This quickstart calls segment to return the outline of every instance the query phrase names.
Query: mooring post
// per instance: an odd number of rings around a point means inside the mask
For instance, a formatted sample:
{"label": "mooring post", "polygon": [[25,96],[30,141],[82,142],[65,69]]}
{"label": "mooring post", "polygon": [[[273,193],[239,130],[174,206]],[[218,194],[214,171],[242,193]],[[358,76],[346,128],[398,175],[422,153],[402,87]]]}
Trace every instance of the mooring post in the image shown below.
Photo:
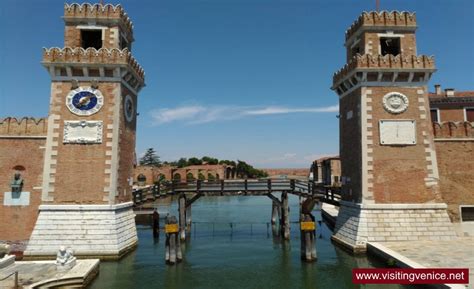
{"label": "mooring post", "polygon": [[165,252],[165,260],[167,264],[174,264],[182,260],[182,255],[180,243],[179,232],[179,228],[177,219],[174,215],[166,218],[165,231],[166,235]]}
{"label": "mooring post", "polygon": [[272,226],[276,225],[278,220],[280,219],[280,206],[277,202],[273,201],[272,202],[272,211],[271,222]]}
{"label": "mooring post", "polygon": [[186,239],[186,198],[185,194],[181,194],[179,197],[178,201],[179,221],[179,233],[181,241]]}
{"label": "mooring post", "polygon": [[152,220],[153,234],[154,238],[158,237],[159,233],[159,214],[156,208],[155,208],[152,216]]}
{"label": "mooring post", "polygon": [[282,192],[281,199],[281,214],[280,225],[281,233],[283,237],[286,241],[290,239],[290,230],[289,213],[289,209],[288,196],[287,192]]}
{"label": "mooring post", "polygon": [[317,256],[315,240],[315,233],[316,225],[315,227],[314,217],[310,214],[301,214],[300,217],[301,242],[301,259],[308,262],[312,262],[316,260]]}
{"label": "mooring post", "polygon": [[191,209],[191,205],[188,205],[186,208],[185,214],[186,222],[186,236],[189,236],[191,234],[192,216]]}

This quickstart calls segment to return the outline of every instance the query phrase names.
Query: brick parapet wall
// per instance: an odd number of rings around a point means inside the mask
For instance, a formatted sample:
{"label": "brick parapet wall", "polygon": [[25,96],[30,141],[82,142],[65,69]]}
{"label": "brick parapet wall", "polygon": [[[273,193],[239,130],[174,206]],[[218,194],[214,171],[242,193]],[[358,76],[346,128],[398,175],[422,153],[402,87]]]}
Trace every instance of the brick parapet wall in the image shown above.
{"label": "brick parapet wall", "polygon": [[0,119],[0,136],[42,136],[46,137],[47,131],[47,118],[36,118],[24,117],[19,119],[12,117],[8,117],[6,118]]}
{"label": "brick parapet wall", "polygon": [[444,138],[448,138],[452,139],[459,138],[474,138],[474,122],[453,122],[449,121],[440,123],[434,122],[433,125],[433,130],[435,138],[439,139]]}
{"label": "brick parapet wall", "polygon": [[93,4],[85,3],[81,4],[73,3],[71,4],[65,4],[64,9],[64,17],[65,21],[90,19],[96,21],[110,21],[119,22],[126,28],[127,32],[131,34],[133,31],[133,24],[121,5],[103,4]]}
{"label": "brick parapet wall", "polygon": [[363,12],[358,18],[345,33],[346,40],[353,36],[361,27],[367,27],[371,28],[378,27],[388,27],[392,28],[396,27],[405,28],[410,28],[413,30],[415,30],[417,26],[416,21],[416,13],[393,11],[382,11],[380,12],[372,11],[370,12]]}
{"label": "brick parapet wall", "polygon": [[472,161],[474,154],[474,140],[466,138],[444,138],[442,139],[436,139],[435,147],[438,160],[438,165],[440,177],[440,192],[444,202],[448,203],[448,212],[453,222],[460,222],[460,205],[474,205],[474,162]]}

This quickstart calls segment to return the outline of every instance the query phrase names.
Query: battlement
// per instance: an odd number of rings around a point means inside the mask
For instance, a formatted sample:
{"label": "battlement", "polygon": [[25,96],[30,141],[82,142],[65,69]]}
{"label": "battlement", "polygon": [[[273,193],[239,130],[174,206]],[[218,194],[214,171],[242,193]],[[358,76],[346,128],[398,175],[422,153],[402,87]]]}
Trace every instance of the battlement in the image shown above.
{"label": "battlement", "polygon": [[440,123],[434,122],[433,125],[433,130],[435,139],[446,138],[474,138],[474,122],[444,122]]}
{"label": "battlement", "polygon": [[64,17],[65,21],[69,21],[75,19],[83,20],[92,19],[96,21],[117,21],[122,23],[127,30],[131,33],[133,32],[133,24],[129,17],[120,4],[116,5],[108,4],[95,4],[85,3],[81,4],[75,3],[70,4],[65,4],[64,9]]}
{"label": "battlement", "polygon": [[416,15],[417,14],[403,11],[402,12],[396,11],[384,11],[378,12],[373,11],[369,12],[363,12],[358,18],[350,27],[345,33],[346,41],[352,36],[362,27],[374,28],[395,29],[404,29],[415,30],[417,26],[416,25]]}
{"label": "battlement", "polygon": [[118,65],[126,65],[130,67],[138,77],[140,82],[144,83],[145,74],[143,69],[126,47],[122,50],[114,48],[113,49],[101,48],[97,50],[94,48],[90,48],[84,49],[80,47],[75,48],[67,47],[62,48],[54,47],[52,48],[43,48],[43,59],[42,63],[46,66],[54,64],[66,64],[74,66],[75,65],[80,66],[86,64],[110,64],[111,66]]}
{"label": "battlement", "polygon": [[368,71],[372,70],[376,71],[391,70],[414,70],[418,71],[427,70],[435,70],[434,56],[418,55],[420,56],[410,55],[406,56],[401,54],[394,56],[390,54],[384,56],[380,55],[374,56],[370,54],[363,54],[365,55],[356,54],[352,59],[333,75],[333,82],[335,85],[345,78],[351,72],[356,69],[360,69]]}
{"label": "battlement", "polygon": [[46,136],[47,132],[47,118],[42,118],[24,117],[19,119],[12,117],[7,117],[0,120],[0,136]]}

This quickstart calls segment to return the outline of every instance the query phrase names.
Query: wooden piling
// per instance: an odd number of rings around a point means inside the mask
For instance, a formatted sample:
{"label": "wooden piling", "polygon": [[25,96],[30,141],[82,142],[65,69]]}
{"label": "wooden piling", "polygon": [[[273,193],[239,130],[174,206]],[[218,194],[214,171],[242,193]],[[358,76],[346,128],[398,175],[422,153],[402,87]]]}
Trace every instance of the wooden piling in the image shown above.
{"label": "wooden piling", "polygon": [[179,221],[179,233],[181,241],[186,239],[186,198],[185,194],[181,194],[179,197],[178,201]]}
{"label": "wooden piling", "polygon": [[166,236],[165,251],[165,260],[167,264],[173,265],[182,260],[182,255],[180,243],[179,232],[179,228],[177,219],[174,215],[166,218],[165,229]]}
{"label": "wooden piling", "polygon": [[288,196],[287,192],[282,192],[281,199],[281,213],[280,226],[281,234],[285,240],[289,240],[290,238],[290,232],[289,211],[289,207]]}
{"label": "wooden piling", "polygon": [[188,205],[185,212],[186,224],[186,236],[189,236],[191,233],[192,215],[191,210],[191,205]]}
{"label": "wooden piling", "polygon": [[152,217],[153,236],[155,238],[157,238],[159,234],[159,214],[157,210],[158,209],[154,209],[154,211]]}
{"label": "wooden piling", "polygon": [[277,202],[273,201],[272,202],[272,211],[271,222],[272,226],[275,225],[280,218],[280,206]]}
{"label": "wooden piling", "polygon": [[300,217],[301,242],[301,259],[308,262],[312,262],[316,260],[317,256],[315,240],[316,240],[315,236],[315,232],[316,226],[314,221],[314,217],[310,214],[301,214]]}

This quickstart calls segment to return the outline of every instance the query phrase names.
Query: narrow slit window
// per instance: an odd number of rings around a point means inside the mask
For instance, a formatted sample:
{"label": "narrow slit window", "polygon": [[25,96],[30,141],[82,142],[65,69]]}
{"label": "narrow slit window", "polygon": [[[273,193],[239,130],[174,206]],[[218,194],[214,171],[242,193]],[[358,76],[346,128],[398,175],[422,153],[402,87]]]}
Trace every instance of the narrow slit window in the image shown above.
{"label": "narrow slit window", "polygon": [[394,55],[395,56],[401,53],[400,44],[400,38],[394,37],[381,37],[380,40],[381,50],[381,54],[384,56],[388,54]]}
{"label": "narrow slit window", "polygon": [[98,49],[102,48],[102,30],[90,30],[86,29],[88,30],[81,30],[81,40],[82,48],[86,49],[92,47],[96,49]]}

